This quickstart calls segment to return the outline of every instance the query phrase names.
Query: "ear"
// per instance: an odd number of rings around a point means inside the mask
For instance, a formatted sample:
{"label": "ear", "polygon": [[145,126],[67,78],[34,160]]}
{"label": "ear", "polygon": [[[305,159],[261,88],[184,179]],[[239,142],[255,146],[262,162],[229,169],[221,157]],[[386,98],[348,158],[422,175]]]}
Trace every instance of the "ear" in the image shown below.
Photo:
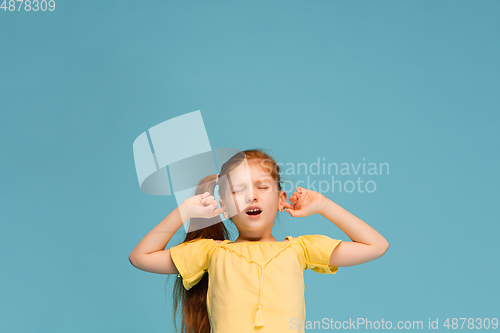
{"label": "ear", "polygon": [[279,194],[279,208],[278,208],[280,212],[283,212],[285,207],[284,204],[286,203],[287,199],[287,195],[285,191],[281,191]]}

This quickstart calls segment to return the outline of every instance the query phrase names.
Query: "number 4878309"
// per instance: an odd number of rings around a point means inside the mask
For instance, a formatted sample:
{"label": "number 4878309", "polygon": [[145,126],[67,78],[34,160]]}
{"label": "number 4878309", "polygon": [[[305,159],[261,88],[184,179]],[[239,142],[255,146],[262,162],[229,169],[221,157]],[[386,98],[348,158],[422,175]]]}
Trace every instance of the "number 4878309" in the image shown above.
{"label": "number 4878309", "polygon": [[[55,0],[48,0],[50,1],[42,0],[4,0],[0,8],[6,11],[22,11],[20,10],[29,11],[55,11]],[[24,4],[24,9],[23,7]]]}

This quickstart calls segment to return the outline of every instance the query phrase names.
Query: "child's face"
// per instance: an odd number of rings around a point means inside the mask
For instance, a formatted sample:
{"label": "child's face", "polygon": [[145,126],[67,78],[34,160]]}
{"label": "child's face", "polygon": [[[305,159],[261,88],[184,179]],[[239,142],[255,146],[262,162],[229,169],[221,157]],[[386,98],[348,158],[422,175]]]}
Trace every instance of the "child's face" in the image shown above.
{"label": "child's face", "polygon": [[[223,203],[230,217],[240,232],[244,231],[248,232],[270,230],[274,223],[277,212],[280,206],[280,201],[286,201],[286,191],[279,192],[276,182],[267,169],[262,165],[254,161],[249,161],[242,164],[228,174],[233,186],[225,192],[223,198],[226,198]],[[252,209],[258,210],[251,213]],[[227,195],[231,195],[228,201]]]}

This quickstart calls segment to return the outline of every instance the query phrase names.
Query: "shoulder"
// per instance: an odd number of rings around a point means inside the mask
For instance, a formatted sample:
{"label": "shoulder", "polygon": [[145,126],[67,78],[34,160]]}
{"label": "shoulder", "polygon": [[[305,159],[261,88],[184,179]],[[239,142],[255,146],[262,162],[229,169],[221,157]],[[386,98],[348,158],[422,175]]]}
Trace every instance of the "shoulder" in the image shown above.
{"label": "shoulder", "polygon": [[325,235],[317,234],[311,234],[309,235],[302,235],[295,238],[297,242],[305,251],[309,251],[316,248],[325,248],[329,250],[331,247],[332,251],[342,240],[335,239]]}
{"label": "shoulder", "polygon": [[309,234],[305,235],[298,236],[295,238],[304,239],[302,240],[309,239],[325,239],[329,238],[332,239],[331,237],[326,235],[320,234]]}
{"label": "shoulder", "polygon": [[216,243],[217,242],[212,239],[200,238],[196,239],[190,240],[189,241],[185,241],[177,245],[170,248],[171,253],[172,252],[177,252],[181,251],[188,252],[186,251],[192,252],[196,251],[203,252],[209,251],[214,248],[216,247]]}
{"label": "shoulder", "polygon": [[324,240],[328,239],[332,239],[331,238],[325,235],[317,234],[310,234],[306,235],[301,235],[294,238],[294,240],[296,240],[303,243],[304,242],[311,242]]}
{"label": "shoulder", "polygon": [[305,235],[297,237],[297,250],[305,269],[311,269],[317,273],[328,274],[335,274],[337,270],[337,267],[329,267],[331,255],[333,251],[342,241],[338,239],[334,239],[325,235],[313,234],[315,235]]}

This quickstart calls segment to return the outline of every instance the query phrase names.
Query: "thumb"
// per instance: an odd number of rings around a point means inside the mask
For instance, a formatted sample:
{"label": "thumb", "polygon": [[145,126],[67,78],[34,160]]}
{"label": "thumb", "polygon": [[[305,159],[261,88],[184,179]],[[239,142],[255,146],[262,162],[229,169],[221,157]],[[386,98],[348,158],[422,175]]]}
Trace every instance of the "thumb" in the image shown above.
{"label": "thumb", "polygon": [[297,215],[296,211],[292,209],[288,209],[290,208],[286,209],[286,213],[287,211],[292,217],[296,217]]}

